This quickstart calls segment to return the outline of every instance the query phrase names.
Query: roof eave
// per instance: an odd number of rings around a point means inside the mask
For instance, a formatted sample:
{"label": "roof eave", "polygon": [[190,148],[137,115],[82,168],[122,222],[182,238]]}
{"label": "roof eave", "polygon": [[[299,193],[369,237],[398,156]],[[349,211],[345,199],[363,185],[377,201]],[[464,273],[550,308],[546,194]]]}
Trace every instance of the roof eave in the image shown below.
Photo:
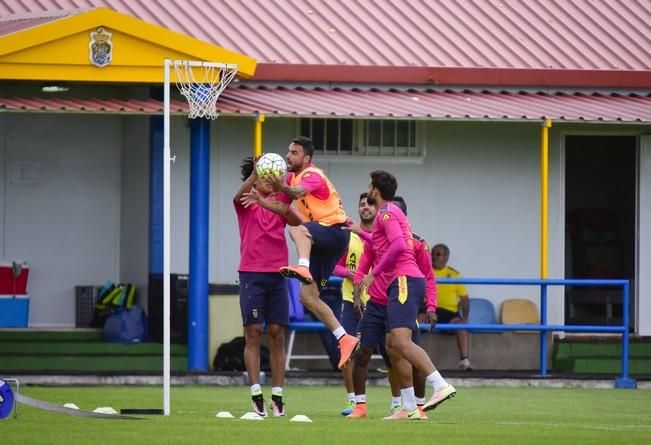
{"label": "roof eave", "polygon": [[251,80],[264,81],[348,83],[405,84],[437,85],[525,86],[548,87],[628,88],[651,88],[651,71],[615,70],[535,69],[515,68],[450,67],[382,66],[368,66],[281,64],[258,63],[255,75]]}

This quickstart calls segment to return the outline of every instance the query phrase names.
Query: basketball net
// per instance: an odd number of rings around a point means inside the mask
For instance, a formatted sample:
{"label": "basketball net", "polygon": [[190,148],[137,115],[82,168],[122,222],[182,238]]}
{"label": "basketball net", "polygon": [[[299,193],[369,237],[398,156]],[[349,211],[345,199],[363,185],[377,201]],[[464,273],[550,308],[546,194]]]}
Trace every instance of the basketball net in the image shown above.
{"label": "basketball net", "polygon": [[238,70],[238,64],[227,64],[206,62],[172,61],[176,75],[176,85],[182,95],[187,99],[189,106],[189,119],[199,118],[216,119],[219,114],[217,110],[217,102],[221,93],[236,75]]}

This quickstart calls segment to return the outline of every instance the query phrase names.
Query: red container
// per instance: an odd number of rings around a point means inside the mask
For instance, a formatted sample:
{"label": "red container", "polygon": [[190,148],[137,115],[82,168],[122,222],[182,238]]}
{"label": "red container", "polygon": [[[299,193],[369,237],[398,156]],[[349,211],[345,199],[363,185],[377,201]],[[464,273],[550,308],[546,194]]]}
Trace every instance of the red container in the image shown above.
{"label": "red container", "polygon": [[0,264],[0,295],[20,295],[27,294],[27,283],[29,272],[29,268],[26,264],[20,263],[21,269],[18,276],[14,278],[13,271],[13,262],[2,261]]}

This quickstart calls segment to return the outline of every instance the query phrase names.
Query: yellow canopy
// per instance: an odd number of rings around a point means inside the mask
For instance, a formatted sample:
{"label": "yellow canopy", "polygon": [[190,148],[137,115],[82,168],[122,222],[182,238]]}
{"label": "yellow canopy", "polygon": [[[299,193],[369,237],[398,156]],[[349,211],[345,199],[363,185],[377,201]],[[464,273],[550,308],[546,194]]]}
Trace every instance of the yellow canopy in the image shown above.
{"label": "yellow canopy", "polygon": [[[193,60],[239,64],[239,76],[251,77],[257,68],[255,59],[199,40],[106,8],[97,8],[62,17],[52,17],[52,21],[39,21],[38,25],[0,36],[0,79],[7,80],[77,81],[101,82],[163,83],[163,60],[167,58],[175,60]],[[102,51],[111,53],[108,58]]]}

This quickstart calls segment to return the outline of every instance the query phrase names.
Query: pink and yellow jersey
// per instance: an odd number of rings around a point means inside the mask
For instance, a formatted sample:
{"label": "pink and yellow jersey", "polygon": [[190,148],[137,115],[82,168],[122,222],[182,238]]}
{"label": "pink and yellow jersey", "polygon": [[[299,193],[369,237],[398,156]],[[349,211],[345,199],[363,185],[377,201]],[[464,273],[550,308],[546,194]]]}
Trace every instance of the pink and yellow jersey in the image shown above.
{"label": "pink and yellow jersey", "polygon": [[286,180],[288,185],[293,186],[299,185],[305,189],[306,195],[301,198],[296,200],[296,207],[300,215],[304,221],[314,221],[326,225],[340,224],[346,221],[347,217],[343,209],[342,202],[336,190],[323,171],[312,164],[298,174],[288,173]]}
{"label": "pink and yellow jersey", "polygon": [[[390,283],[386,281],[385,275],[376,276],[371,286],[366,290],[370,300],[379,305],[386,306],[388,305],[387,289]],[[367,244],[363,255],[354,276],[353,281],[355,285],[359,284],[364,276],[370,271],[372,266],[375,261],[375,252],[371,244]]]}
{"label": "pink and yellow jersey", "polygon": [[[343,301],[354,302],[353,287],[353,280],[350,276],[350,272],[356,272],[366,249],[366,243],[355,233],[351,233],[350,238],[349,246],[346,252],[339,261],[332,274],[343,278],[342,285],[342,297]],[[369,298],[368,294],[365,289],[361,295],[362,303],[366,303]]]}
{"label": "pink and yellow jersey", "polygon": [[414,254],[419,268],[425,277],[426,288],[425,299],[427,312],[436,310],[438,302],[437,303],[438,290],[436,281],[436,277],[433,272],[430,251],[428,244],[423,238],[416,234],[412,233],[414,241]]}
{"label": "pink and yellow jersey", "polygon": [[[278,272],[279,268],[285,266],[288,262],[288,250],[285,234],[286,218],[256,204],[251,205],[247,208],[234,200],[235,209],[237,214],[240,236],[240,257],[239,272]],[[283,193],[276,193],[269,198],[290,204],[292,200]]]}
{"label": "pink and yellow jersey", "polygon": [[[425,296],[426,306],[428,311],[435,311],[437,306],[437,288],[436,279],[432,269],[429,248],[425,240],[414,234],[413,251],[420,271],[425,275],[426,285],[426,292]],[[385,306],[389,303],[386,291],[391,281],[387,282],[387,274],[379,274],[368,289],[369,299],[377,304]],[[359,284],[362,278],[368,273],[375,258],[375,253],[371,245],[367,245],[363,256],[357,269],[353,280],[355,284]]]}
{"label": "pink and yellow jersey", "polygon": [[[425,278],[416,262],[413,247],[413,238],[408,220],[402,211],[393,202],[387,202],[377,213],[372,234],[372,245],[375,252],[374,274],[376,278],[381,274],[386,274],[385,281],[389,284],[399,276],[406,276],[414,278]],[[387,255],[393,242],[401,243],[405,246],[395,255]]]}

